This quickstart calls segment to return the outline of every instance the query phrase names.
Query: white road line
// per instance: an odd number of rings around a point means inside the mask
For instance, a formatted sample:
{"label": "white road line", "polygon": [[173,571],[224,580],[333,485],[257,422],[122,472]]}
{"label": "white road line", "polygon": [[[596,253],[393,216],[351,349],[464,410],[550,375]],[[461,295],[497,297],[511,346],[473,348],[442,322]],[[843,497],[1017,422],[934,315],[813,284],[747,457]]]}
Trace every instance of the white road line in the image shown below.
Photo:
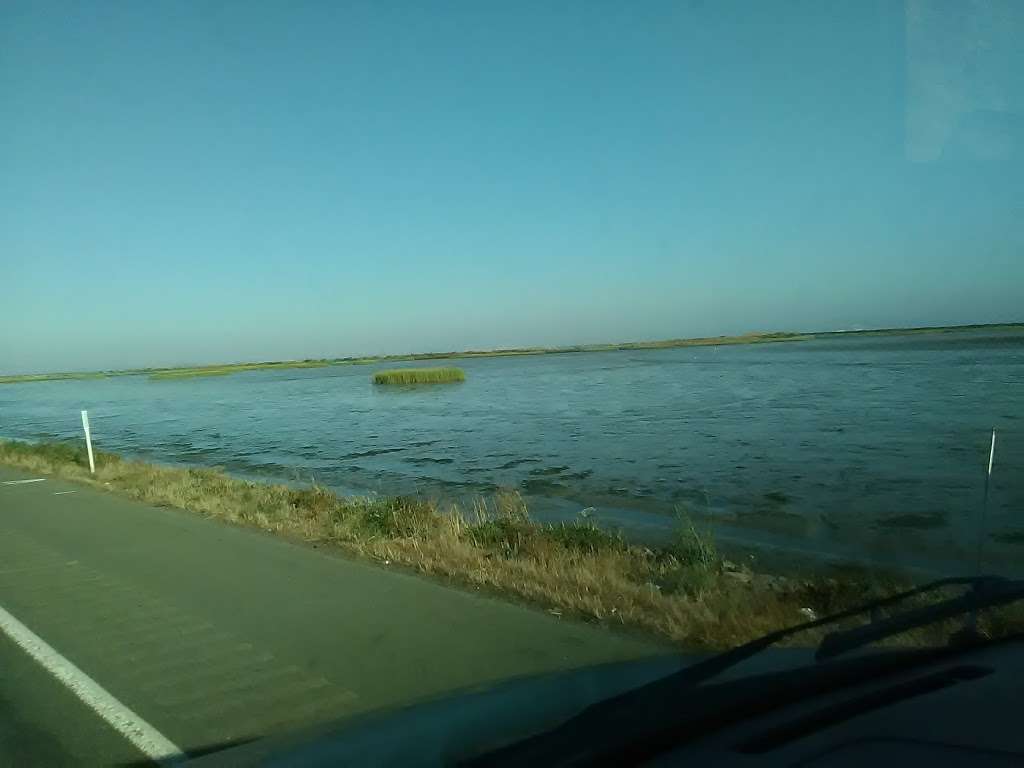
{"label": "white road line", "polygon": [[19,480],[3,481],[3,485],[15,485],[32,483],[43,482],[46,478],[36,478],[34,479],[23,479]]}
{"label": "white road line", "polygon": [[150,759],[162,765],[174,765],[186,760],[183,751],[137,715],[71,662],[65,658],[0,606],[0,629],[59,681],[110,725]]}
{"label": "white road line", "polygon": [[56,492],[55,491],[53,495],[62,495],[75,493],[75,491],[73,490],[68,490],[66,491],[62,491]]}

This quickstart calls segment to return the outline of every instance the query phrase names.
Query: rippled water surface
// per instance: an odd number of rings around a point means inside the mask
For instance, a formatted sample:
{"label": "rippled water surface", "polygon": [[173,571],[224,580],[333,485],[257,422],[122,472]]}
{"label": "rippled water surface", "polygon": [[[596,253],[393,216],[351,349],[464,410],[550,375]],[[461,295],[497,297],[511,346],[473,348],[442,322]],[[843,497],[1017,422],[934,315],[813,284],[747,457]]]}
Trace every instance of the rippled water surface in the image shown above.
{"label": "rippled water surface", "polygon": [[999,430],[989,516],[988,563],[999,571],[1013,570],[1024,550],[1024,333],[983,331],[906,336],[852,337],[791,343],[459,360],[469,379],[463,384],[405,388],[374,387],[370,375],[382,365],[254,372],[165,382],[133,377],[0,386],[0,435],[31,439],[80,437],[79,408],[88,408],[99,447],[155,460],[221,466],[236,473],[325,483],[346,491],[419,493],[459,498],[505,486],[521,489],[541,516],[570,514],[594,506],[596,519],[653,538],[668,530],[678,508],[712,524],[721,538],[800,551],[963,566],[973,547],[991,427]]}

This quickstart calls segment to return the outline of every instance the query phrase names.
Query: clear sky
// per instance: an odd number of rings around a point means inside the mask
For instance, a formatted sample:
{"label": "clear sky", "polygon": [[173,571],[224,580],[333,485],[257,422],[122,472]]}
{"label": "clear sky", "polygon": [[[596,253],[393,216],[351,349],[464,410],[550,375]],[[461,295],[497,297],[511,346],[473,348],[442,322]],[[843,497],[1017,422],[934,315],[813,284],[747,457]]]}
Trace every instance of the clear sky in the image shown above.
{"label": "clear sky", "polygon": [[851,2],[476,2],[6,2],[0,8],[0,371],[59,370],[644,339],[774,330],[825,329],[1024,320],[1024,201],[1022,3]]}

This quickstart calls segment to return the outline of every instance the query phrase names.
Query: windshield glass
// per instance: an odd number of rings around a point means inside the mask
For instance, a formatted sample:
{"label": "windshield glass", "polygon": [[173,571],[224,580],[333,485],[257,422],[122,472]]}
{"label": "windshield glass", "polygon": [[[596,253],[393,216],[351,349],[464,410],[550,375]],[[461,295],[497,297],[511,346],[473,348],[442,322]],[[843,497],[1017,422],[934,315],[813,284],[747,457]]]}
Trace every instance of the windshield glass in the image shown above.
{"label": "windshield glass", "polygon": [[[0,665],[16,671],[0,683],[0,708],[22,725],[10,748],[14,762],[122,762],[197,753],[524,677],[669,656],[675,664],[946,576],[1024,577],[1024,271],[1021,191],[1024,6],[1009,0],[757,4],[697,1],[632,4],[6,3],[0,12]],[[874,641],[903,646],[943,645],[966,621],[956,614]],[[1010,604],[977,617],[984,634],[1020,628],[1020,611]],[[784,639],[803,649],[865,617]],[[911,611],[960,592],[952,587],[909,599]]]}

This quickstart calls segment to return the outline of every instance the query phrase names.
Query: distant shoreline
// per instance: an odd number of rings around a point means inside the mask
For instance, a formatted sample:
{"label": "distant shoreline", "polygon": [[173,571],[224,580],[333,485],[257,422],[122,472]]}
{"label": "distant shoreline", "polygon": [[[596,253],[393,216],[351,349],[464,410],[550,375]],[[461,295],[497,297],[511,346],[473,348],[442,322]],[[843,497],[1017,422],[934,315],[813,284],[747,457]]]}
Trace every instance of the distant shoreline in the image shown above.
{"label": "distant shoreline", "polygon": [[26,383],[43,381],[100,379],[118,376],[147,375],[153,380],[170,380],[227,375],[251,370],[307,368],[399,362],[496,357],[655,349],[809,341],[815,339],[854,336],[912,335],[977,330],[1024,330],[1024,323],[983,324],[811,332],[772,332],[737,335],[553,347],[508,348],[489,350],[473,350],[356,357],[312,359],[148,368],[87,372],[67,372],[24,374],[0,376],[0,384]]}

